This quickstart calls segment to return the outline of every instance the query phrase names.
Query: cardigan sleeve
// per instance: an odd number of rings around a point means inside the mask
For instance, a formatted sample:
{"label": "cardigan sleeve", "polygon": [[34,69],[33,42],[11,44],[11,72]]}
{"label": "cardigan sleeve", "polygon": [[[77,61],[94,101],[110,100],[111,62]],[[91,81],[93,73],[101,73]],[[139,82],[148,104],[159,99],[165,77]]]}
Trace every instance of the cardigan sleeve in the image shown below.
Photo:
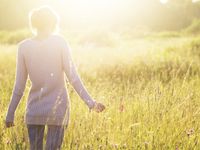
{"label": "cardigan sleeve", "polygon": [[70,83],[76,91],[78,94],[82,99],[88,106],[90,109],[94,107],[95,103],[95,102],[89,94],[84,85],[78,73],[75,65],[72,59],[71,52],[71,50],[67,43],[64,41],[63,47],[62,50],[62,57],[63,67],[66,75]]}
{"label": "cardigan sleeve", "polygon": [[17,58],[16,73],[14,88],[13,89],[11,98],[7,113],[6,120],[8,122],[12,122],[14,121],[14,117],[15,111],[23,95],[27,79],[28,74],[27,71],[23,54],[22,53],[22,49],[20,45],[19,45],[17,54]]}

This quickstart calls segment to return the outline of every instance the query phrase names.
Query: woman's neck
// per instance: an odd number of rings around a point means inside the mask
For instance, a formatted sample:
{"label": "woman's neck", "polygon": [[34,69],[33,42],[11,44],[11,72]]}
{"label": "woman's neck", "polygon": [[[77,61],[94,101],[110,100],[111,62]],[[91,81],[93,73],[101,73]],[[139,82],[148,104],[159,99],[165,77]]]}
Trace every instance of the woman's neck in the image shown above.
{"label": "woman's neck", "polygon": [[53,34],[49,32],[38,32],[36,36],[35,35],[35,39],[42,40],[47,38],[51,35]]}

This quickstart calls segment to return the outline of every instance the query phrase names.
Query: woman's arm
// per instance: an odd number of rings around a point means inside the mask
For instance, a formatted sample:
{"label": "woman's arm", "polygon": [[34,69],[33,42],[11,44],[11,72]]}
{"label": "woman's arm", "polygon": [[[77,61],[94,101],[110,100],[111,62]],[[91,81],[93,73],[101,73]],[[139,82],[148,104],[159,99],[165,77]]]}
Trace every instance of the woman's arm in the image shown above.
{"label": "woman's arm", "polygon": [[13,90],[11,99],[7,113],[6,119],[6,123],[12,123],[14,121],[14,117],[15,111],[19,103],[21,98],[23,95],[27,79],[28,74],[27,73],[26,67],[23,54],[22,55],[22,50],[20,44],[19,46],[17,56],[17,63],[16,68],[17,68],[16,72],[16,76],[14,88]]}
{"label": "woman's arm", "polygon": [[63,46],[62,53],[62,57],[63,67],[68,79],[70,83],[79,95],[84,101],[88,106],[91,110],[95,105],[95,102],[91,97],[83,84],[79,76],[75,66],[72,59],[71,52],[70,48],[69,47],[65,41]]}

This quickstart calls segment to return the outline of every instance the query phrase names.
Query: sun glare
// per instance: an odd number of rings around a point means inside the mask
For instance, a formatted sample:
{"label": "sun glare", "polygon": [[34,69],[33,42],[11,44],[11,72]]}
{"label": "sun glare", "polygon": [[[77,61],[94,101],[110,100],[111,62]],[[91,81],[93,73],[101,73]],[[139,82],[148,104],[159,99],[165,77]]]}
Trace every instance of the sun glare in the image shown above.
{"label": "sun glare", "polygon": [[125,16],[127,16],[123,13],[127,13],[127,12],[129,5],[128,3],[132,0],[127,0],[126,2],[122,0],[67,0],[60,0],[60,3],[58,9],[60,12],[61,10],[63,15],[64,13],[64,17],[62,18],[68,18],[68,22],[69,20],[72,22],[76,24],[76,26],[81,26],[84,24],[93,26],[102,24],[103,22],[108,24],[108,22],[111,23],[113,23],[115,19],[116,20]]}
{"label": "sun glare", "polygon": [[192,0],[193,3],[200,2],[200,0]]}
{"label": "sun glare", "polygon": [[120,6],[117,1],[119,0],[72,0],[74,1],[70,1],[70,5],[72,10],[73,8],[74,15],[81,15],[87,17],[85,18],[90,17],[95,15],[96,17],[100,17],[114,13],[119,6]]}
{"label": "sun glare", "polygon": [[[150,12],[152,4],[154,4],[152,2],[148,0],[147,1],[141,0],[143,1],[135,0],[58,0],[60,1],[55,1],[53,2],[58,4],[56,5],[52,5],[55,6],[60,14],[62,19],[69,22],[67,25],[70,26],[69,23],[70,24],[74,27],[75,26],[79,28],[94,27],[94,28],[99,27],[109,27],[115,25],[115,26],[119,26],[123,24],[125,25],[129,24],[133,24],[139,20],[143,17],[148,16],[148,12]],[[168,2],[168,0],[161,0],[157,2],[164,4]]]}
{"label": "sun glare", "polygon": [[163,4],[165,4],[169,1],[167,0],[161,0],[159,1]]}

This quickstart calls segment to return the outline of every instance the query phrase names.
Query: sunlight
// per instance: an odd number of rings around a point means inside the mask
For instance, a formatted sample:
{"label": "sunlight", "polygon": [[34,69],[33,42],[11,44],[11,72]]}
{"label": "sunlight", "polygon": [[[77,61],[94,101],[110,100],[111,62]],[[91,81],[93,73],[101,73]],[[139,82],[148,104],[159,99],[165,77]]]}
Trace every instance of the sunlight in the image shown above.
{"label": "sunlight", "polygon": [[159,1],[163,4],[165,4],[169,1],[167,0],[161,0]]}
{"label": "sunlight", "polygon": [[[77,30],[94,29],[98,28],[109,29],[114,27],[119,28],[122,26],[142,26],[146,24],[146,22],[151,22],[150,16],[155,18],[157,13],[156,14],[157,9],[156,8],[167,4],[170,0],[162,0],[154,1],[144,0],[140,1],[136,0],[125,0],[127,1],[121,0],[59,0],[55,1],[49,0],[45,0],[39,3],[43,4],[48,5],[55,9],[58,13],[60,15],[62,28],[68,28]],[[153,13],[156,15],[149,15]],[[159,5],[154,5],[154,3],[157,4]]]}
{"label": "sunlight", "polygon": [[91,150],[126,150],[153,149],[200,150],[200,85],[200,68],[200,0],[0,0],[0,104],[0,149],[40,149],[44,148],[58,150],[80,149]]}
{"label": "sunlight", "polygon": [[[133,6],[129,4],[136,0],[125,0],[127,1],[119,0],[59,0],[61,1],[56,1],[57,5],[52,4],[54,5],[51,6],[55,6],[58,11],[65,22],[68,22],[67,25],[71,24],[74,27],[79,28],[77,29],[95,27],[100,27],[104,28],[107,24],[108,27],[116,22],[123,22],[120,20],[127,19],[129,15],[129,14],[133,14],[129,11],[133,10]],[[49,3],[50,5],[53,3]]]}
{"label": "sunlight", "polygon": [[193,3],[200,2],[200,0],[192,0]]}
{"label": "sunlight", "polygon": [[87,19],[88,18],[98,19],[100,17],[106,17],[106,15],[112,15],[116,13],[117,8],[119,8],[119,0],[83,0],[74,0],[69,2],[71,12],[73,13],[72,16],[74,17],[78,17],[82,16]]}

